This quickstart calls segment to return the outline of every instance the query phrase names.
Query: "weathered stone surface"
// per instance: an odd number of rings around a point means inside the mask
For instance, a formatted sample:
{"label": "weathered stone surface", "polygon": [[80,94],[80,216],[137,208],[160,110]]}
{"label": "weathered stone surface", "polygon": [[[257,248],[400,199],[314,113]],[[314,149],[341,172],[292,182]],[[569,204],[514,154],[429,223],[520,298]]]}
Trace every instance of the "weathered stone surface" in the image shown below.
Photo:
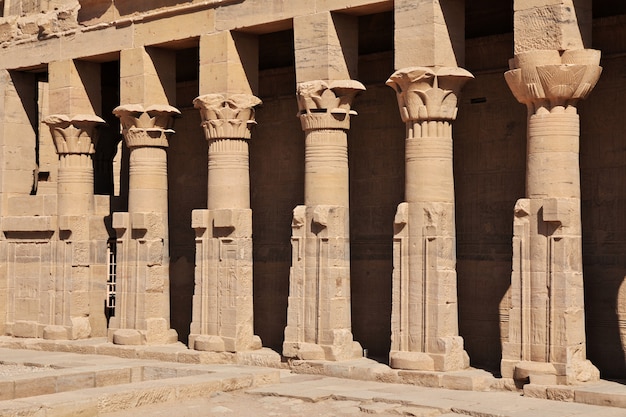
{"label": "weathered stone surface", "polygon": [[305,165],[304,204],[294,208],[292,222],[292,265],[290,273],[290,291],[283,349],[283,356],[312,360],[318,359],[344,360],[362,356],[361,346],[352,339],[350,310],[349,203],[347,147],[346,131],[349,127],[350,114],[357,114],[350,109],[352,101],[357,92],[365,88],[359,83],[352,80],[327,82],[319,80],[298,84],[298,97],[299,115],[305,135]]}
{"label": "weathered stone surface", "polygon": [[141,105],[124,105],[116,108],[113,113],[121,119],[125,141],[130,151],[130,164],[128,213],[114,213],[113,226],[117,232],[118,269],[116,299],[116,313],[109,324],[109,339],[117,344],[164,344],[177,342],[176,330],[170,329],[169,283],[167,171],[166,150],[169,136],[175,132],[171,129],[172,117],[181,113],[170,105],[152,105],[145,108]]}
{"label": "weathered stone surface", "polygon": [[509,332],[503,339],[502,375],[535,384],[572,384],[597,380],[600,372],[586,359],[581,234],[579,152],[579,119],[576,107],[577,100],[586,98],[594,87],[601,73],[599,51],[582,49],[560,52],[556,50],[536,50],[520,53],[511,61],[512,69],[504,75],[517,100],[527,105],[528,113],[528,132],[526,182],[526,199],[519,199],[515,207],[513,246],[513,270],[511,278],[511,300]]}
{"label": "weathered stone surface", "polygon": [[463,369],[469,367],[469,359],[463,348],[463,340],[458,335],[456,296],[454,201],[454,182],[452,168],[452,137],[451,122],[456,119],[458,95],[463,84],[474,76],[462,68],[413,67],[396,71],[386,83],[396,91],[402,120],[407,124],[405,201],[399,205],[394,222],[394,260],[392,306],[392,342],[389,365],[398,369],[447,371]]}

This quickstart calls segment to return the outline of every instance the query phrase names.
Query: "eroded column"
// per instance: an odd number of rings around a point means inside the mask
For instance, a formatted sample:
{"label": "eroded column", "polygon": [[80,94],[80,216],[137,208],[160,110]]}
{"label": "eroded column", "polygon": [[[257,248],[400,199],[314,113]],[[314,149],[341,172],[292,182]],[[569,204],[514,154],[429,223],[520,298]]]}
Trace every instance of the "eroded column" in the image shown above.
{"label": "eroded column", "polygon": [[320,80],[299,83],[297,93],[300,118],[305,135],[305,204],[295,208],[292,225],[292,265],[290,273],[290,289],[283,355],[303,359],[343,360],[362,356],[362,349],[358,342],[353,341],[351,329],[350,296],[349,215],[347,134],[350,124],[350,117],[357,113],[350,109],[352,101],[357,93],[365,89],[361,83],[351,80],[325,82]]}
{"label": "eroded column", "polygon": [[250,129],[254,124],[255,107],[262,102],[251,94],[207,94],[194,99],[194,106],[199,109],[206,138],[208,142],[208,193],[207,210],[193,210],[192,225],[196,232],[196,275],[193,302],[193,312],[188,345],[193,349],[208,351],[236,351],[260,349],[262,345],[260,338],[254,334],[253,319],[252,232],[252,212],[250,208],[249,164],[248,141],[251,136]]}
{"label": "eroded column", "polygon": [[515,207],[513,247],[513,270],[511,280],[511,303],[508,340],[503,343],[502,376],[538,383],[563,383],[570,384],[598,379],[600,373],[586,358],[580,198],[579,145],[579,118],[576,107],[577,101],[586,97],[596,84],[601,72],[599,51],[582,49],[561,52],[554,50],[537,50],[518,53],[512,61],[512,70],[504,75],[517,100],[528,106],[528,133],[526,187],[526,198],[518,200]]}
{"label": "eroded column", "polygon": [[57,188],[59,240],[57,248],[58,267],[56,273],[56,282],[53,300],[51,307],[54,313],[50,320],[51,324],[43,328],[43,337],[47,339],[73,339],[86,338],[91,335],[90,313],[92,309],[90,305],[91,275],[90,266],[93,261],[90,231],[90,220],[94,213],[93,156],[97,139],[97,126],[106,123],[101,118],[93,115],[79,115],[72,117],[64,115],[51,115],[42,121],[49,126],[59,158]]}
{"label": "eroded column", "polygon": [[396,90],[402,120],[406,123],[406,174],[405,201],[399,205],[394,222],[394,265],[392,295],[392,343],[390,355],[390,366],[401,369],[446,371],[463,369],[469,367],[469,359],[463,348],[463,340],[458,334],[456,274],[456,244],[454,204],[454,185],[452,155],[452,121],[456,120],[458,95],[465,82],[473,77],[467,70],[454,67],[409,67],[395,72],[386,83]]}
{"label": "eroded column", "polygon": [[174,132],[171,128],[174,116],[181,114],[176,108],[168,105],[154,105],[144,109],[142,105],[124,105],[116,108],[113,113],[120,118],[125,142],[130,151],[128,212],[113,214],[113,226],[117,233],[117,247],[118,261],[115,316],[110,319],[109,336],[115,344],[154,344],[171,343],[177,341],[177,332],[170,327],[168,213],[167,184],[167,155],[168,139]]}

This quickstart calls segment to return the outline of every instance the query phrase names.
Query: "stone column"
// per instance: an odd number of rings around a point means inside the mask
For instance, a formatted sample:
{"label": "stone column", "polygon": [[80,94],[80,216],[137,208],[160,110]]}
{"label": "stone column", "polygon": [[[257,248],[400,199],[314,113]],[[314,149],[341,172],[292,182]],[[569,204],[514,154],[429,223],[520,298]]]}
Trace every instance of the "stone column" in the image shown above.
{"label": "stone column", "polygon": [[174,132],[171,128],[174,116],[181,114],[176,108],[168,105],[154,105],[144,109],[142,105],[121,105],[114,110],[114,114],[120,118],[125,142],[130,152],[128,213],[113,213],[113,226],[117,233],[118,267],[115,316],[110,319],[109,336],[115,344],[159,344],[177,342],[177,333],[170,326],[168,222],[167,175],[167,155],[168,139]]}
{"label": "stone column", "polygon": [[599,50],[580,49],[561,52],[554,50],[534,50],[518,53],[511,62],[512,69],[504,75],[516,99],[528,107],[528,127],[526,197],[517,201],[515,208],[513,245],[513,268],[511,280],[511,303],[508,340],[503,341],[502,376],[544,384],[571,384],[599,379],[599,372],[586,358],[580,198],[579,145],[579,118],[576,107],[577,101],[586,97],[596,84],[601,72]]}
{"label": "stone column", "polygon": [[196,231],[196,274],[189,342],[190,348],[207,351],[236,351],[260,349],[262,345],[260,338],[254,334],[253,319],[252,234],[252,212],[250,208],[249,164],[248,141],[251,136],[250,128],[254,125],[255,106],[262,104],[258,98],[249,94],[208,94],[196,98],[193,105],[200,110],[205,136],[208,142],[208,193],[207,210],[194,210],[192,216],[192,226]]}
{"label": "stone column", "polygon": [[97,139],[97,127],[105,123],[101,118],[93,115],[78,115],[71,118],[65,115],[51,115],[42,121],[49,126],[56,149],[59,156],[57,208],[58,212],[59,240],[57,251],[60,262],[57,271],[54,301],[51,305],[54,314],[50,319],[51,324],[43,328],[43,337],[47,339],[73,339],[86,338],[91,335],[90,315],[92,308],[90,304],[90,266],[93,260],[91,256],[90,216],[94,214],[93,156]]}
{"label": "stone column", "polygon": [[390,366],[401,369],[446,371],[463,369],[469,367],[469,357],[463,349],[463,340],[458,334],[456,270],[456,236],[455,231],[452,127],[451,123],[456,119],[458,95],[465,82],[473,77],[468,71],[457,67],[410,67],[395,72],[386,83],[396,90],[402,120],[406,123],[406,176],[405,201],[399,205],[394,223],[394,265],[392,295],[392,343],[390,355]]}
{"label": "stone column", "polygon": [[305,196],[304,205],[295,207],[292,225],[292,265],[290,275],[290,289],[283,355],[300,359],[343,360],[362,356],[362,349],[358,342],[353,341],[351,329],[350,294],[349,216],[347,132],[350,126],[350,118],[357,113],[351,109],[351,103],[357,93],[365,89],[361,83],[351,80],[325,82],[318,80],[298,84],[297,96],[302,127],[305,132]]}

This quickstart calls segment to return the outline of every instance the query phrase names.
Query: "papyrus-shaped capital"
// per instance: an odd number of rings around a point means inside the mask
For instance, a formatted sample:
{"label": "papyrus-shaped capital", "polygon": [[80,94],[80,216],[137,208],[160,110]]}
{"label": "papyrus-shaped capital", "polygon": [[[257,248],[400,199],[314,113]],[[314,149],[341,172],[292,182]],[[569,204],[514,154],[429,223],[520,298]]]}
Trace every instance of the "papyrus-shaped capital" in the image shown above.
{"label": "papyrus-shaped capital", "polygon": [[559,52],[555,50],[536,50],[519,53],[510,62],[511,70],[505,73],[505,78],[509,87],[518,101],[526,105],[534,112],[543,110],[550,111],[557,107],[563,107],[574,106],[578,101],[587,97],[595,86],[603,69],[599,66],[600,58],[600,51],[588,49]]}
{"label": "papyrus-shaped capital", "polygon": [[104,120],[98,116],[86,114],[81,114],[71,117],[59,114],[46,117],[43,121],[50,129],[53,140],[58,154],[94,154],[98,138],[97,133],[97,127],[105,124]]}
{"label": "papyrus-shaped capital", "polygon": [[256,125],[255,116],[255,107],[263,103],[262,101],[254,95],[246,94],[208,94],[197,97],[193,102],[195,108],[199,109],[205,134],[207,140],[220,139],[250,139],[252,126]]}
{"label": "papyrus-shaped capital", "polygon": [[332,81],[314,80],[311,81],[299,83],[297,87],[297,98],[299,110],[299,116],[301,121],[303,130],[324,129],[349,129],[350,125],[350,117],[358,114],[351,108],[355,95],[366,88],[360,82],[353,80],[338,80]]}
{"label": "papyrus-shaped capital", "polygon": [[396,91],[400,111],[402,119],[405,123],[409,121],[433,121],[440,120],[451,121],[456,119],[458,96],[462,88],[467,81],[474,78],[470,72],[462,68],[454,67],[410,67],[396,71],[385,83]]}

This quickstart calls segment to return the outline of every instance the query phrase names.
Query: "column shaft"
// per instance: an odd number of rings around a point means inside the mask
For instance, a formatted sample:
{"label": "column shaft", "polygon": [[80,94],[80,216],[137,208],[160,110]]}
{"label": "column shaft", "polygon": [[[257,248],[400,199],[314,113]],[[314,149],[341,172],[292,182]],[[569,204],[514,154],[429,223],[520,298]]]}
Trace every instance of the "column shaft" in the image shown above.
{"label": "column shaft", "polygon": [[[92,336],[92,323],[101,324],[102,314],[96,314],[101,310],[91,304],[92,281],[96,278],[93,274],[95,260],[92,256],[92,237],[90,227],[90,220],[94,213],[93,155],[97,138],[96,126],[104,124],[104,120],[96,116],[83,115],[72,118],[64,115],[52,115],[43,120],[49,126],[59,158],[59,164],[57,184],[57,202],[59,233],[59,241],[56,247],[55,291],[51,308],[50,324],[44,328],[43,337],[49,339],[77,339]],[[96,334],[101,332],[105,329],[94,329]]]}
{"label": "column shaft", "polygon": [[327,205],[333,205],[345,207],[349,207],[349,178],[347,144],[347,131],[336,129],[320,129],[318,130],[306,130],[305,135],[305,169],[304,202],[306,206]]}
{"label": "column shaft", "polygon": [[395,72],[386,83],[396,90],[402,118],[407,127],[405,159],[406,167],[405,201],[399,205],[394,224],[394,265],[392,295],[392,342],[390,356],[390,366],[401,369],[446,371],[463,369],[469,366],[469,359],[463,348],[463,339],[458,336],[454,206],[454,189],[451,122],[456,118],[458,94],[464,83],[473,76],[463,69],[446,67],[411,67]]}
{"label": "column shaft", "polygon": [[229,139],[217,139],[209,141],[208,160],[208,196],[207,209],[250,209],[249,153],[247,140]]}
{"label": "column shaft", "polygon": [[118,270],[116,294],[116,311],[110,322],[109,337],[114,343],[131,345],[172,343],[178,340],[176,331],[170,328],[168,196],[167,191],[167,149],[169,136],[175,132],[171,128],[174,117],[181,113],[170,105],[154,105],[144,109],[142,105],[124,105],[116,108],[113,113],[121,119],[125,143],[130,150],[129,171],[129,197],[127,213],[113,213],[113,225],[117,233]]}
{"label": "column shaft", "polygon": [[350,297],[349,195],[347,148],[347,131],[350,125],[350,116],[356,114],[350,107],[354,96],[365,87],[353,80],[328,82],[319,80],[298,84],[298,100],[302,127],[305,133],[305,205],[295,207],[292,225],[292,265],[290,275],[290,290],[283,356],[305,359],[343,360],[361,356],[363,351],[358,343],[354,341],[351,330]]}
{"label": "column shaft", "polygon": [[560,197],[565,198],[580,198],[579,145],[579,117],[572,106],[571,111],[561,113],[535,114],[530,116],[528,127],[527,166],[527,185],[526,195],[530,198]]}
{"label": "column shaft", "polygon": [[194,290],[192,320],[189,339],[190,348],[206,351],[228,351],[232,352],[261,349],[262,345],[260,338],[254,334],[253,318],[252,217],[250,200],[248,141],[251,136],[250,128],[256,123],[254,107],[262,103],[257,97],[247,94],[208,94],[196,98],[193,105],[200,110],[205,136],[208,142],[208,191],[207,210],[193,210],[192,225],[196,232],[196,284]]}
{"label": "column shaft", "polygon": [[579,162],[579,120],[575,104],[591,92],[600,75],[600,52],[591,50],[577,50],[561,52],[554,50],[530,50],[516,55],[511,70],[504,75],[516,98],[529,109],[526,186],[526,197],[517,201],[515,208],[513,246],[513,268],[511,278],[511,307],[509,315],[509,334],[503,338],[503,354],[501,370],[503,376],[543,384],[573,384],[598,379],[600,373],[586,358],[584,318]]}
{"label": "column shaft", "polygon": [[134,147],[130,149],[129,164],[129,186],[128,209],[129,213],[150,212],[157,212],[162,214],[165,222],[167,219],[168,208],[167,189],[167,156],[165,148],[153,147]]}

